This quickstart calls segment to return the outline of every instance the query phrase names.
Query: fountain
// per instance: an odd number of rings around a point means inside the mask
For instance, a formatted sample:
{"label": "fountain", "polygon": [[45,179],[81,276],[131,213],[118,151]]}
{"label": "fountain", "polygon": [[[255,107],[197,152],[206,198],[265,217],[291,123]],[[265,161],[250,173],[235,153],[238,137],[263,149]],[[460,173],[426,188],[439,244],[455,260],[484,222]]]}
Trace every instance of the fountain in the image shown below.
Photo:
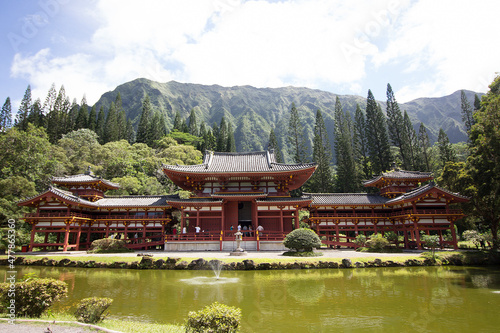
{"label": "fountain", "polygon": [[223,268],[223,262],[214,259],[214,260],[209,261],[208,265],[210,266],[215,276],[199,276],[187,279],[182,279],[179,281],[186,283],[194,285],[216,285],[228,283],[237,283],[240,279],[235,277],[229,278],[231,277],[221,277],[221,272]]}

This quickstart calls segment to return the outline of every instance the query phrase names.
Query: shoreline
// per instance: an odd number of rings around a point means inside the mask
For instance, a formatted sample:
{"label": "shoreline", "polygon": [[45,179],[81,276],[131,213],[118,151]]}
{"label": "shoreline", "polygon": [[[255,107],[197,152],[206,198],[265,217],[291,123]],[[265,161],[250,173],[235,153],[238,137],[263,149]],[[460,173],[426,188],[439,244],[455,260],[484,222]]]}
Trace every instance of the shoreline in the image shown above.
{"label": "shoreline", "polygon": [[[131,269],[195,270],[211,270],[213,261],[218,261],[223,270],[272,270],[295,269],[348,268],[381,267],[404,267],[449,265],[464,266],[500,265],[500,256],[499,252],[465,251],[438,251],[435,259],[430,257],[430,252],[420,251],[407,251],[400,253],[387,253],[357,252],[353,250],[328,250],[319,251],[324,255],[313,257],[297,257],[283,256],[281,251],[250,251],[244,256],[230,256],[228,252],[211,251],[195,252],[136,251],[136,252],[100,254],[88,254],[84,251],[60,252],[43,252],[25,253],[15,258],[14,265],[33,266],[96,268]],[[2,257],[0,264],[7,265],[7,259]]]}

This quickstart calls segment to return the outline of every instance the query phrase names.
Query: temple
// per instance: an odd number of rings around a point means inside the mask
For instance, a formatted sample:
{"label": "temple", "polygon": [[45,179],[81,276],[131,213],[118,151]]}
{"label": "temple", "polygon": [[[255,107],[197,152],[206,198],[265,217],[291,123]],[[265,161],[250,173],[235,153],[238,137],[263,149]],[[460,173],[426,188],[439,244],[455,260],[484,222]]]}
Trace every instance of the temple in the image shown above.
{"label": "temple", "polygon": [[356,193],[332,193],[326,194],[306,193],[299,197],[291,197],[290,192],[302,186],[312,175],[318,166],[314,163],[294,164],[277,163],[273,151],[238,153],[222,153],[207,151],[200,165],[163,165],[163,172],[180,188],[192,194],[187,198],[176,195],[142,196],[106,196],[105,191],[118,189],[119,185],[95,176],[88,170],[85,174],[51,179],[54,186],[37,196],[23,200],[18,205],[33,207],[37,211],[25,215],[24,220],[33,226],[29,248],[76,250],[88,249],[93,240],[108,237],[121,237],[131,249],[163,248],[167,251],[207,250],[232,251],[234,246],[234,235],[238,230],[243,233],[243,242],[245,250],[284,250],[282,241],[288,233],[299,226],[299,211],[309,211],[309,217],[307,221],[329,247],[357,247],[353,239],[362,232],[368,236],[391,231],[403,237],[401,246],[421,248],[420,232],[439,234],[442,246],[457,247],[454,223],[465,215],[461,210],[452,208],[453,204],[468,201],[466,197],[441,189],[431,182],[424,186],[420,184],[434,179],[429,173],[392,170],[364,183],[368,187],[379,188],[378,194]]}

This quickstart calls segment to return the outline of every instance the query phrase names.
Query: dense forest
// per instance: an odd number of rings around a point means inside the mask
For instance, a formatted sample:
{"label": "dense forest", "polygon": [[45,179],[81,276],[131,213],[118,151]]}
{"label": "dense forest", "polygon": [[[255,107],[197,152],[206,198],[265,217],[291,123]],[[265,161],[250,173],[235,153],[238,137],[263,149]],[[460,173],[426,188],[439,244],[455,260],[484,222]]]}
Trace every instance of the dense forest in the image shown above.
{"label": "dense forest", "polygon": [[[89,106],[84,97],[79,104],[67,96],[63,86],[57,91],[52,85],[44,102],[39,99],[32,101],[31,90],[28,85],[16,115],[12,114],[10,98],[6,99],[0,115],[0,219],[3,224],[10,218],[18,219],[26,208],[17,207],[16,202],[46,189],[50,184],[50,177],[82,173],[90,166],[95,174],[121,184],[121,189],[112,194],[121,195],[141,195],[173,193],[179,190],[161,173],[160,164],[201,164],[202,150],[236,152],[235,129],[230,116],[221,115],[219,123],[207,124],[194,107],[186,118],[178,111],[172,110],[171,117],[167,119],[152,105],[150,95],[142,96],[140,112],[133,119],[128,117],[119,91],[106,108],[103,103]],[[491,91],[480,99],[476,94],[471,101],[462,90],[460,101],[463,125],[468,135],[468,142],[451,144],[446,132],[440,127],[435,144],[431,144],[428,128],[421,122],[415,125],[406,111],[401,111],[391,86],[387,84],[387,100],[383,104],[376,101],[370,89],[365,100],[346,109],[338,95],[334,102],[333,125],[324,119],[325,111],[317,108],[313,123],[307,122],[298,107],[292,101],[286,116],[279,136],[272,126],[265,135],[263,149],[274,149],[280,162],[295,163],[317,162],[319,168],[301,190],[309,192],[363,192],[361,181],[388,170],[395,166],[407,170],[432,171],[441,186],[471,196],[472,200],[465,208],[469,215],[464,224],[484,226],[496,234],[498,223],[498,197],[499,172],[493,172],[500,164],[489,155],[498,155],[499,141],[498,88],[500,84],[498,78],[491,84]],[[254,135],[249,124],[246,136]],[[306,135],[308,127],[312,134],[312,140]]]}

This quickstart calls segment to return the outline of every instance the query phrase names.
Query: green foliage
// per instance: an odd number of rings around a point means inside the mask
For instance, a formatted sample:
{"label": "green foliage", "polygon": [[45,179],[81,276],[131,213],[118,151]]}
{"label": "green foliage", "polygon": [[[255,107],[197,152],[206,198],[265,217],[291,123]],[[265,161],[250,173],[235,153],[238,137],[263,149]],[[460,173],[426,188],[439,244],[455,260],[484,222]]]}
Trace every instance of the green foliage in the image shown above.
{"label": "green foliage", "polygon": [[95,324],[103,320],[108,315],[104,313],[112,303],[114,301],[110,298],[106,298],[93,297],[89,298],[86,298],[80,301],[77,306],[75,313],[76,320],[85,323]]}
{"label": "green foliage", "polygon": [[307,162],[307,155],[306,140],[302,124],[297,107],[292,103],[290,114],[288,133],[288,140],[290,152],[289,154],[291,155],[294,163],[303,163]]}
{"label": "green foliage", "polygon": [[313,248],[320,248],[321,244],[321,241],[317,234],[312,230],[310,229],[299,228],[294,230],[288,234],[285,238],[283,242],[284,246],[292,250],[302,252],[309,252],[313,251]]}
{"label": "green foliage", "polygon": [[478,248],[484,243],[485,239],[482,234],[475,230],[467,230],[463,232],[462,236],[464,240],[472,242],[476,247],[477,248]]}
{"label": "green foliage", "polygon": [[438,235],[428,235],[422,232],[421,231],[420,239],[424,244],[427,247],[431,249],[433,258],[435,257],[435,250],[440,244],[440,240]]}
{"label": "green foliage", "polygon": [[[17,281],[14,286],[15,292],[15,302],[16,316],[36,317],[40,317],[53,303],[66,296],[68,289],[67,285],[65,282],[54,279],[46,279],[30,278],[23,281]],[[10,283],[0,283],[0,301],[2,311],[7,312],[7,308],[11,302],[11,298],[9,295]]]}
{"label": "green foliage", "polygon": [[186,133],[175,130],[173,130],[166,136],[173,139],[179,144],[183,144],[188,145],[195,146],[201,142],[202,138],[199,137],[191,134],[190,133]]}
{"label": "green foliage", "polygon": [[355,192],[359,189],[360,181],[357,170],[360,168],[356,166],[356,150],[354,143],[353,125],[349,113],[343,111],[339,98],[337,96],[335,106],[335,113],[334,142],[337,166],[336,169],[336,191],[344,193],[349,192]]}
{"label": "green foliage", "polygon": [[102,239],[94,240],[89,248],[88,253],[113,253],[132,252],[132,250],[128,249],[124,240],[108,238],[104,238]]}
{"label": "green foliage", "polygon": [[380,252],[387,248],[389,245],[389,241],[380,233],[379,232],[378,234],[371,236],[369,240],[366,243],[366,244],[370,250],[376,252]]}
{"label": "green foliage", "polygon": [[185,324],[186,332],[202,332],[225,333],[237,332],[241,321],[241,309],[229,306],[216,302],[196,312],[193,311],[189,312],[188,317]]}
{"label": "green foliage", "polygon": [[363,234],[358,234],[355,239],[354,243],[358,246],[363,247],[365,246],[367,241],[367,237]]}

